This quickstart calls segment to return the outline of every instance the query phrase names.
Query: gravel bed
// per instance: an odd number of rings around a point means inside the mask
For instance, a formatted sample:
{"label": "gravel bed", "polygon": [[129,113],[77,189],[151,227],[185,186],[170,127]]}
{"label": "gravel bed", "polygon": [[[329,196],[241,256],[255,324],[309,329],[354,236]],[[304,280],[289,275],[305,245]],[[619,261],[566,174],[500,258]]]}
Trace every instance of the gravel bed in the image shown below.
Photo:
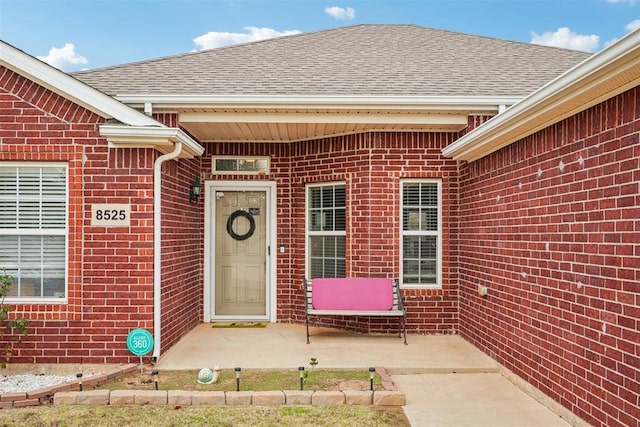
{"label": "gravel bed", "polygon": [[13,375],[2,375],[0,378],[0,394],[23,392],[32,391],[60,384],[71,381],[76,380],[76,375],[46,375],[24,374],[17,374]]}

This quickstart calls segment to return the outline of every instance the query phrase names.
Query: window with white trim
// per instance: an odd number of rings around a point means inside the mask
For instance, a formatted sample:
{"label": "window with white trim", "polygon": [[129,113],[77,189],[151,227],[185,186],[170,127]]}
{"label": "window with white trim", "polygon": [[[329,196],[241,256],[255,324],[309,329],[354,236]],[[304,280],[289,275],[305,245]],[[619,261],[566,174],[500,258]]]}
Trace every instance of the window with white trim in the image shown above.
{"label": "window with white trim", "polygon": [[67,166],[63,164],[17,164],[0,163],[0,269],[13,277],[13,284],[8,294],[9,298],[35,299],[42,298],[64,298],[66,293],[67,191]]}
{"label": "window with white trim", "polygon": [[441,246],[441,180],[408,180],[401,183],[401,211],[402,285],[412,287],[441,287],[441,265],[442,261]]}
{"label": "window with white trim", "polygon": [[326,277],[345,277],[346,273],[345,243],[346,235],[346,187],[344,183],[332,183],[334,184],[311,185],[307,187],[307,254],[308,260],[307,277],[311,278]]}

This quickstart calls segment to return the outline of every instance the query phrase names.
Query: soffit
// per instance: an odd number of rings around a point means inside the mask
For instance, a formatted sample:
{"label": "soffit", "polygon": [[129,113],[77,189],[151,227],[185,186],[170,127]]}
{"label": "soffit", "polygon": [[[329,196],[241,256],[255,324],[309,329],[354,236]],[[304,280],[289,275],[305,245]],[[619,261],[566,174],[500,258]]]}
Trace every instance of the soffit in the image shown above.
{"label": "soffit", "polygon": [[[509,97],[495,98],[474,97],[456,98],[406,98],[308,97],[267,97],[214,98],[208,99],[183,97],[123,96],[122,101],[156,114],[169,113],[178,114],[180,127],[201,142],[294,142],[350,134],[381,131],[406,132],[459,132],[467,127],[469,115],[496,115],[499,110],[517,102],[518,98]],[[144,98],[153,101],[143,105]]]}
{"label": "soffit", "polygon": [[289,110],[280,111],[272,110],[261,111],[233,110],[226,109],[221,111],[180,112],[179,117],[180,126],[201,142],[293,142],[356,133],[380,131],[458,132],[465,128],[468,122],[467,114],[459,112],[442,113],[410,111],[399,112],[352,110],[337,110],[311,111]]}

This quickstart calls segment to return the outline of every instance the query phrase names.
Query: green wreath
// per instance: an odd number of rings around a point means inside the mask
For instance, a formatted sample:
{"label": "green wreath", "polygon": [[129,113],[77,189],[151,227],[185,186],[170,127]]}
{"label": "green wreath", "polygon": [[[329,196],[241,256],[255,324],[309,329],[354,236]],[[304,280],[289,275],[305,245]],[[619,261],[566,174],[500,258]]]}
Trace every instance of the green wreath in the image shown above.
{"label": "green wreath", "polygon": [[[234,240],[241,241],[245,240],[249,238],[254,234],[256,226],[254,217],[248,212],[241,210],[237,210],[230,215],[227,221],[226,228],[228,233]],[[234,223],[237,218],[242,216],[248,220],[249,224],[249,230],[245,233],[241,235],[236,233],[233,228]]]}

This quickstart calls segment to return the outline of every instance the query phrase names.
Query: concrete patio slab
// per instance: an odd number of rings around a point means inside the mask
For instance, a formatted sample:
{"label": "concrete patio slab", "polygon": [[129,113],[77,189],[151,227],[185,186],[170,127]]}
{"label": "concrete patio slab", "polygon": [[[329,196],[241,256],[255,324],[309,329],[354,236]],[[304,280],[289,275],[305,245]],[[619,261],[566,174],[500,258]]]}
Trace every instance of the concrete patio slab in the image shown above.
{"label": "concrete patio slab", "polygon": [[311,328],[311,343],[307,345],[304,325],[282,324],[269,324],[264,328],[214,328],[209,324],[201,324],[192,330],[160,358],[156,368],[168,370],[211,368],[216,365],[223,369],[239,367],[256,369],[283,368],[295,369],[299,366],[307,366],[312,356],[319,361],[318,368],[366,368],[374,366],[383,366],[391,373],[450,372],[498,372],[498,364],[459,336],[455,335],[410,335],[407,346],[396,335],[386,336],[366,335],[324,328]]}

